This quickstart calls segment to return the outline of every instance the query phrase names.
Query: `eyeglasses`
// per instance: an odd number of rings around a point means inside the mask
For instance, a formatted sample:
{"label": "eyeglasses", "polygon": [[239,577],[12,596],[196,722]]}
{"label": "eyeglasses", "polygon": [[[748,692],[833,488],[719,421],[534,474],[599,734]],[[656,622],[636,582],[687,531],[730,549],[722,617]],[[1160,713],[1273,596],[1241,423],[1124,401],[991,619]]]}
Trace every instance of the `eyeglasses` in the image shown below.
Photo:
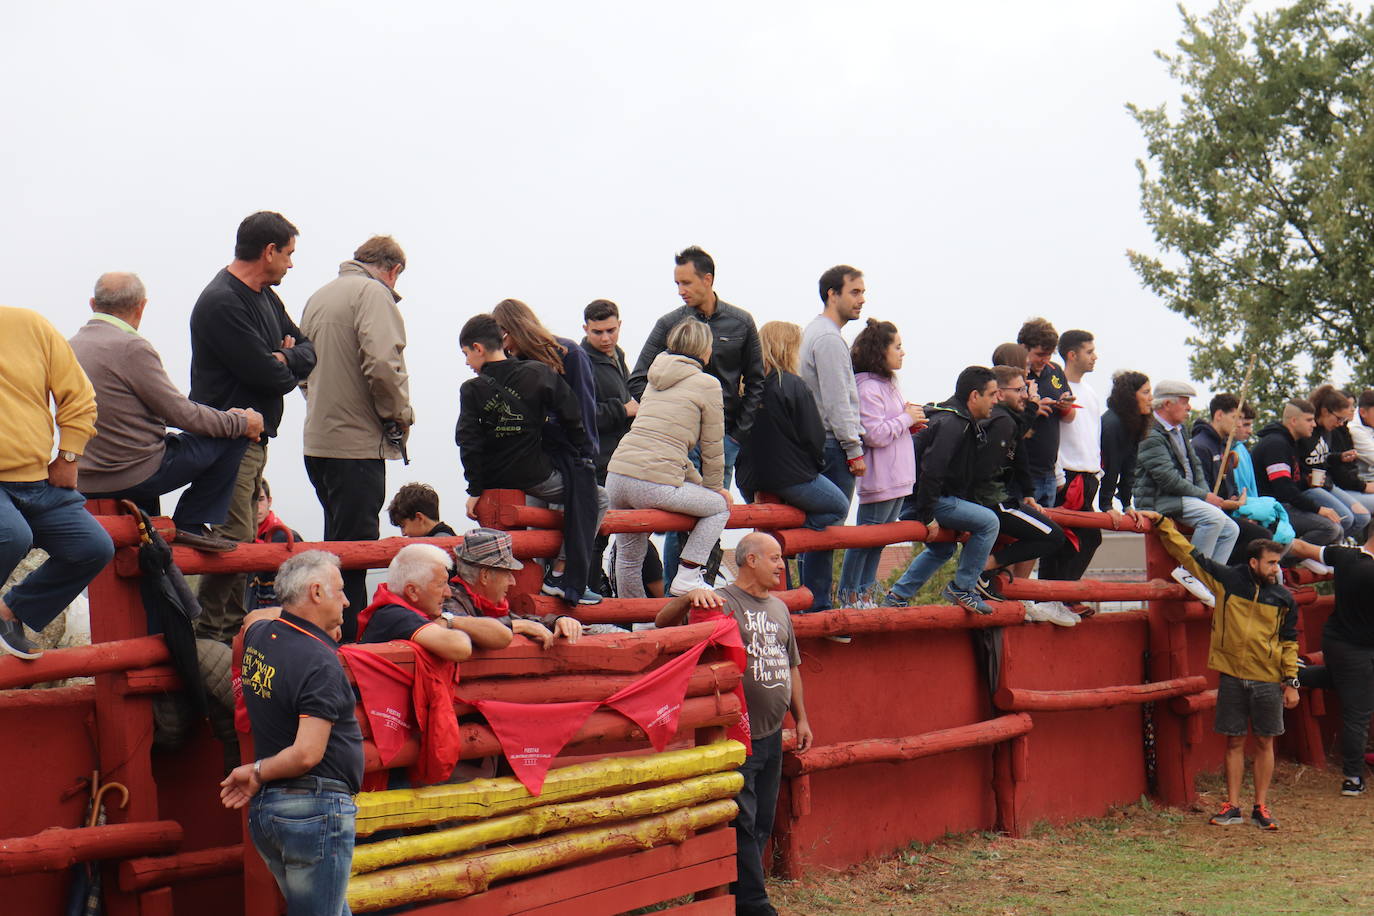
{"label": "eyeglasses", "polygon": [[1022,386],[1016,387],[1002,387],[998,390],[1005,391],[1024,392],[1028,390],[1027,386]]}

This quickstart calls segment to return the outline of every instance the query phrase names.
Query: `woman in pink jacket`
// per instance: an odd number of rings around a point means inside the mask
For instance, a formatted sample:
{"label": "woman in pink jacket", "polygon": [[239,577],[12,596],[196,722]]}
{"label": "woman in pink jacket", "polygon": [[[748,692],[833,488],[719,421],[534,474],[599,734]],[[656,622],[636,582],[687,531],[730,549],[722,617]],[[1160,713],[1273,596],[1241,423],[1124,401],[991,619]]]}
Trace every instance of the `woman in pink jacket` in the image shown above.
{"label": "woman in pink jacket", "polygon": [[[897,520],[905,497],[911,493],[915,480],[915,456],[910,432],[926,421],[922,407],[905,401],[896,385],[895,372],[901,368],[904,358],[900,335],[894,324],[870,318],[851,346],[851,355],[860,402],[866,473],[857,479],[859,500],[858,525],[886,523]],[[876,607],[872,597],[882,547],[848,549],[843,562],[838,595],[840,607]]]}

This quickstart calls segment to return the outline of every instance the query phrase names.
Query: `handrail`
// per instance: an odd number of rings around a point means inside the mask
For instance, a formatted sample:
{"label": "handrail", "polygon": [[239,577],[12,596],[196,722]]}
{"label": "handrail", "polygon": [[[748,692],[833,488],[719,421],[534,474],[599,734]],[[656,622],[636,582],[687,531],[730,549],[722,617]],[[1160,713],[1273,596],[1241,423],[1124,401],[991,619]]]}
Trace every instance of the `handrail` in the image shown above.
{"label": "handrail", "polygon": [[814,747],[802,752],[784,756],[783,771],[787,776],[797,776],[844,767],[874,763],[895,763],[1001,743],[1029,733],[1033,727],[1032,717],[1024,713],[1014,713],[975,723],[900,738],[859,740]]}
{"label": "handrail", "polygon": [[994,703],[998,708],[1008,711],[1055,711],[1103,709],[1124,705],[1149,703],[1206,690],[1206,678],[1198,675],[1138,685],[1123,685],[1073,690],[1032,690],[1021,688],[1001,687],[994,694]]}

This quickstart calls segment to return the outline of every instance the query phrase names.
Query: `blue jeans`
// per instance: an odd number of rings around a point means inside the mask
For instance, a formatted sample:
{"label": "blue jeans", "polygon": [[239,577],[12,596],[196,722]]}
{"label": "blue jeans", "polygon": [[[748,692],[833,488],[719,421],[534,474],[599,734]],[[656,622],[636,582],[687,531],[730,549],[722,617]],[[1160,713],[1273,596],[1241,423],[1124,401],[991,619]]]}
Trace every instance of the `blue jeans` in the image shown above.
{"label": "blue jeans", "polygon": [[[868,548],[851,548],[846,551],[841,570],[841,576],[838,591],[838,602],[843,607],[850,607],[876,584],[876,577],[883,547]],[[861,503],[858,509],[857,525],[885,524],[896,520],[905,502],[905,496],[872,503]]]}
{"label": "blue jeans", "polygon": [[818,475],[810,481],[775,490],[774,494],[786,504],[807,512],[803,526],[812,530],[821,530],[832,525],[843,523],[849,511],[849,497],[834,483],[823,475]]}
{"label": "blue jeans", "polygon": [[[346,895],[354,847],[356,804],[342,782],[308,777],[270,784],[252,798],[249,810],[250,835],[257,850],[274,877],[285,899],[289,916],[350,916]],[[315,788],[301,788],[311,782]]]}
{"label": "blue jeans", "polygon": [[[812,592],[813,600],[810,611],[820,611],[832,608],[831,596],[833,577],[833,550],[800,553],[798,561],[801,583]],[[821,475],[831,482],[845,498],[845,516],[855,488],[855,479],[849,470],[847,457],[837,441],[827,437],[825,444],[826,463]]]}
{"label": "blue jeans", "polygon": [[[990,509],[956,497],[943,496],[936,502],[935,519],[942,528],[968,532],[970,536],[964,545],[954,578],[954,587],[966,591],[972,591],[996,540],[1000,528],[997,514]],[[940,567],[953,556],[957,544],[953,542],[939,542],[928,545],[912,562],[905,573],[892,588],[892,593],[903,599],[910,599]]]}
{"label": "blue jeans", "polygon": [[1336,511],[1340,517],[1343,531],[1346,536],[1353,536],[1366,525],[1368,518],[1362,515],[1358,519],[1348,503],[1330,491],[1315,487],[1304,491],[1320,507],[1328,507]]}
{"label": "blue jeans", "polygon": [[49,554],[49,558],[4,596],[4,602],[19,619],[35,631],[40,630],[63,612],[113,556],[113,544],[104,530],[84,508],[85,499],[79,492],[53,486],[44,480],[33,482],[0,482],[0,581],[8,577],[32,547],[40,547]]}
{"label": "blue jeans", "polygon": [[1181,497],[1182,507],[1178,517],[1194,529],[1191,541],[1193,548],[1209,558],[1223,565],[1227,562],[1240,535],[1239,525],[1220,508],[1193,497]]}
{"label": "blue jeans", "polygon": [[177,529],[193,530],[202,525],[220,525],[227,519],[230,500],[233,495],[239,466],[250,440],[244,438],[214,438],[184,432],[165,436],[165,450],[159,469],[139,484],[116,492],[87,494],[92,498],[102,497],[131,499],[152,516],[160,513],[159,497],[183,487],[187,487],[180,497],[173,515]]}
{"label": "blue jeans", "polygon": [[[670,532],[665,535],[663,556],[664,578],[665,583],[671,583],[677,571],[680,552],[687,537],[687,532]],[[733,478],[733,470],[740,448],[739,443],[727,434],[723,439],[724,465],[723,489],[729,491]],[[697,470],[701,470],[701,456],[699,447],[693,447],[688,454],[689,459]]]}
{"label": "blue jeans", "polygon": [[752,754],[747,756],[739,771],[744,776],[744,784],[736,799],[738,814],[732,824],[737,836],[737,878],[730,888],[738,906],[758,906],[768,901],[763,863],[764,848],[770,838],[775,818],[777,798],[780,784],[782,756],[782,728],[770,735],[752,738]]}
{"label": "blue jeans", "polygon": [[1043,508],[1049,508],[1054,507],[1058,489],[1055,474],[1052,470],[1045,475],[1039,476],[1032,474],[1032,485],[1033,491],[1032,495],[1036,502]]}

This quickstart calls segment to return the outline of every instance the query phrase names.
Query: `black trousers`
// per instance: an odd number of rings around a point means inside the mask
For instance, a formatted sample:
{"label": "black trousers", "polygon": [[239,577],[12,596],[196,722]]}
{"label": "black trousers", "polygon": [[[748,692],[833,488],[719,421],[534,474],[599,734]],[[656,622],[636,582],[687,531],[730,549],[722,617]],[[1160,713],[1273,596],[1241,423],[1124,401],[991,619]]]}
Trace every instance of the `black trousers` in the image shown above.
{"label": "black trousers", "polygon": [[[1084,575],[1102,541],[1102,534],[1099,529],[1075,528],[1070,530],[1077,540],[1077,544],[1067,537],[1064,545],[1054,553],[1043,557],[1040,566],[1040,578],[1064,581],[1077,581]],[[1095,506],[1098,489],[1098,480],[1095,474],[1069,470],[1065,470],[1066,484],[1059,489],[1056,499],[1056,507],[1074,510],[1090,510]]]}
{"label": "black trousers", "polygon": [[731,893],[736,897],[736,907],[756,907],[768,902],[762,853],[772,833],[781,778],[782,748],[782,728],[770,735],[752,738],[752,754],[748,755],[740,769],[745,784],[736,798],[738,813],[733,823],[737,839],[737,880],[731,884]]}
{"label": "black trousers", "polygon": [[1325,664],[1340,700],[1342,723],[1340,741],[1343,773],[1346,778],[1362,779],[1365,769],[1364,757],[1374,706],[1374,649],[1359,646],[1334,638],[1329,634],[1323,633],[1322,644]]}
{"label": "black trousers", "polygon": [[[347,541],[378,540],[380,533],[379,515],[385,499],[385,459],[348,459],[305,456],[305,468],[324,512],[324,538],[329,541]],[[366,570],[347,570],[343,572],[344,589],[349,605],[344,611],[343,642],[354,642],[357,634],[357,615],[369,602],[366,586]]]}
{"label": "black trousers", "polygon": [[1000,534],[1016,539],[1013,543],[995,552],[992,556],[997,567],[1004,567],[1054,554],[1063,548],[1066,537],[1062,528],[1039,512],[1023,506],[1011,507],[1000,505],[992,507],[998,515]]}

